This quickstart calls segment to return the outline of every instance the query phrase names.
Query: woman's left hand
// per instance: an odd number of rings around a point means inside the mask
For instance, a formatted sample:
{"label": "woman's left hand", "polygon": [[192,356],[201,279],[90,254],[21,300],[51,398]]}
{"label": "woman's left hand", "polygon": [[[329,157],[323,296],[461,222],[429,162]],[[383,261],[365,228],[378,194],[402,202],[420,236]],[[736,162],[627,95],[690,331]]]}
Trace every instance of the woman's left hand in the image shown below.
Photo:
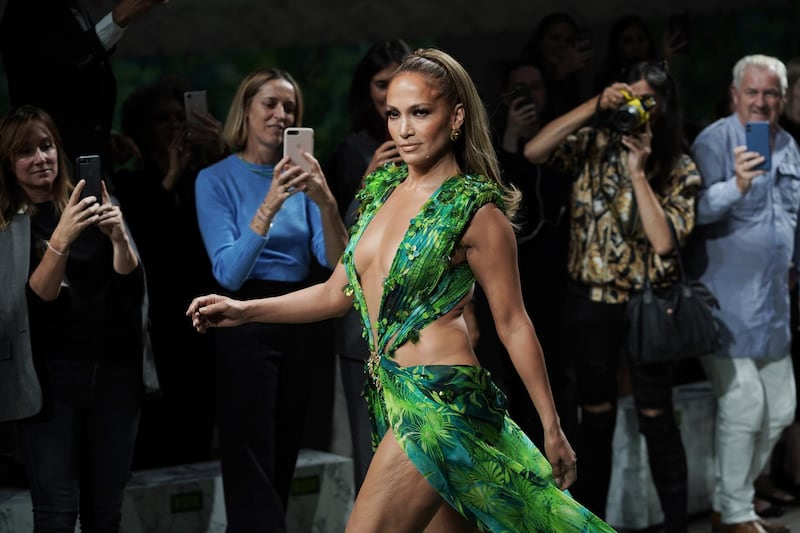
{"label": "woman's left hand", "polygon": [[552,467],[553,476],[554,480],[560,489],[564,490],[574,483],[577,477],[576,455],[566,438],[562,430],[559,429],[557,435],[545,438],[545,454]]}
{"label": "woman's left hand", "polygon": [[633,134],[623,135],[621,139],[622,144],[628,149],[627,160],[627,168],[629,176],[633,176],[640,173],[644,173],[647,160],[651,152],[652,132],[649,121],[637,133]]}
{"label": "woman's left hand", "polygon": [[102,203],[97,211],[98,217],[96,224],[103,233],[108,236],[113,243],[120,243],[126,241],[127,237],[124,229],[122,213],[119,207],[111,203],[109,195],[104,181],[101,181],[102,185]]}

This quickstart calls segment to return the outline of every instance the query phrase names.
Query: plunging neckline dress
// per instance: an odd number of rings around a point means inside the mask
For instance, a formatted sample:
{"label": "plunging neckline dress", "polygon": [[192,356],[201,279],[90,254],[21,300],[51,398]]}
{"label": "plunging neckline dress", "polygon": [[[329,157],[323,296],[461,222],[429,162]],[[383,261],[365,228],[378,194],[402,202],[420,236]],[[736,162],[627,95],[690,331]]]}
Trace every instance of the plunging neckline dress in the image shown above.
{"label": "plunging neckline dress", "polygon": [[358,193],[360,215],[351,229],[351,237],[342,259],[348,281],[343,291],[352,297],[361,317],[371,356],[366,365],[367,380],[364,391],[371,417],[373,449],[377,446],[389,428],[412,463],[448,503],[482,531],[501,532],[614,531],[555,485],[549,462],[507,414],[504,395],[494,384],[489,373],[478,365],[430,365],[398,366],[392,355],[406,342],[416,343],[423,328],[452,310],[472,288],[475,278],[466,261],[454,266],[450,257],[477,209],[489,202],[504,208],[502,192],[496,183],[482,176],[458,175],[445,180],[410,221],[383,284],[383,292],[373,329],[353,257],[355,248],[371,220],[407,175],[407,166],[390,164],[366,177],[365,187]]}

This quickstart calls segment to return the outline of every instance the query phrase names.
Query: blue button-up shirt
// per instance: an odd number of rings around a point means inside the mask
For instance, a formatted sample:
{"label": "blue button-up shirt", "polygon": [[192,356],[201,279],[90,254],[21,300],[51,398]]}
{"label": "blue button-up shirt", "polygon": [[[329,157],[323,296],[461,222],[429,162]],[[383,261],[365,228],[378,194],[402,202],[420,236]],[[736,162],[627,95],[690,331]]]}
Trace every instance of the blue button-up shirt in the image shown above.
{"label": "blue button-up shirt", "polygon": [[692,146],[692,153],[701,174],[703,183],[696,207],[697,237],[689,253],[691,268],[718,298],[721,308],[716,314],[722,328],[722,347],[718,354],[732,357],[773,358],[787,356],[790,351],[790,310],[788,281],[789,269],[798,265],[797,218],[800,205],[800,153],[795,142],[789,134],[779,128],[774,139],[771,170],[753,179],[751,189],[744,195],[736,186],[733,149],[745,145],[745,130],[737,115],[733,114],[710,125],[699,134]]}

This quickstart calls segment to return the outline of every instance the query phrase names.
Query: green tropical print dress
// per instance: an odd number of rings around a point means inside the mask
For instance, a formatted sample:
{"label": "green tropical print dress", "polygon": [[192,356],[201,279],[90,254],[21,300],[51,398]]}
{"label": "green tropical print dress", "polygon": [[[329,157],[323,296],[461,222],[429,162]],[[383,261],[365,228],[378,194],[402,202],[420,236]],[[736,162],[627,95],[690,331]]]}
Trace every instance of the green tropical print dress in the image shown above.
{"label": "green tropical print dress", "polygon": [[364,393],[371,414],[373,447],[377,446],[389,427],[414,465],[449,504],[482,531],[518,533],[523,532],[610,532],[614,531],[555,485],[550,463],[506,413],[504,394],[494,385],[488,372],[480,367],[465,365],[426,365],[399,367],[392,356],[401,344],[418,341],[420,330],[452,309],[468,292],[476,281],[466,262],[454,266],[449,257],[477,209],[490,201],[503,208],[502,193],[494,182],[481,176],[461,175],[447,179],[413,218],[395,256],[384,286],[374,336],[352,254],[365,228],[399,183],[407,177],[407,166],[389,164],[370,175],[359,194],[360,211],[342,260],[349,280],[344,289],[360,312],[371,353],[367,366],[368,378]]}

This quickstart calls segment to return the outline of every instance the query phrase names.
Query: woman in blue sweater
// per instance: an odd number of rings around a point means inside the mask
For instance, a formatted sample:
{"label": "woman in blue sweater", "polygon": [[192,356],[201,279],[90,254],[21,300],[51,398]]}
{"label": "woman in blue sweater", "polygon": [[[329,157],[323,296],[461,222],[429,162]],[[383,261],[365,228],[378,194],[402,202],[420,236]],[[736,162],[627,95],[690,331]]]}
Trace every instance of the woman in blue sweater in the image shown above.
{"label": "woman in blue sweater", "polygon": [[[200,171],[195,185],[199,226],[216,281],[230,294],[245,300],[283,294],[305,285],[313,260],[330,269],[337,263],[348,238],[333,196],[317,160],[310,153],[301,153],[312,169],[304,172],[295,162],[281,156],[284,128],[301,125],[303,105],[300,89],[289,73],[278,69],[262,69],[249,74],[238,87],[221,134],[232,155]],[[280,324],[253,324],[216,334],[218,418],[223,479],[229,533],[260,531],[285,531],[285,510],[307,410],[309,371],[306,327]]]}

